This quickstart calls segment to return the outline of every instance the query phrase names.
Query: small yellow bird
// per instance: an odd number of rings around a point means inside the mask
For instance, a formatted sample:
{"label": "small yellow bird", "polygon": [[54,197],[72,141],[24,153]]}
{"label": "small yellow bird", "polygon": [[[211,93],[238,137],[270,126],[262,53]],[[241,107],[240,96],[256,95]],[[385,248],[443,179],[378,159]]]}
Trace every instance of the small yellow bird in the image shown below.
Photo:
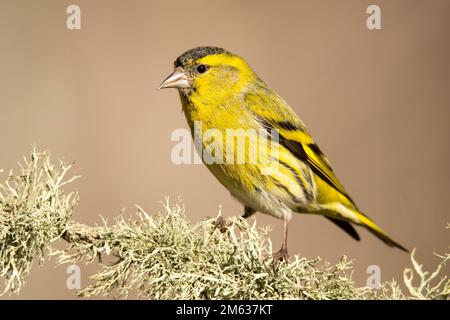
{"label": "small yellow bird", "polygon": [[[364,227],[388,245],[407,251],[404,247],[393,240],[368,217],[359,210],[335,175],[330,163],[313,139],[308,133],[305,126],[288,104],[259,78],[244,59],[224,49],[216,47],[197,47],[184,53],[175,60],[175,71],[163,81],[159,88],[178,88],[182,106],[194,139],[201,141],[201,150],[210,147],[211,139],[204,139],[202,135],[212,129],[224,135],[216,139],[223,139],[230,130],[263,130],[269,133],[266,137],[259,135],[260,139],[272,139],[272,149],[276,151],[258,154],[259,161],[253,162],[249,161],[251,150],[247,145],[243,148],[238,148],[234,145],[219,143],[215,145],[215,157],[222,155],[223,159],[239,150],[245,153],[243,163],[224,161],[204,161],[210,171],[244,206],[245,210],[243,217],[247,218],[258,211],[284,220],[284,237],[278,258],[288,258],[287,247],[288,225],[293,213],[321,214],[357,240],[361,239],[351,223]],[[268,166],[276,169],[267,171]],[[246,138],[247,143],[254,138]]]}

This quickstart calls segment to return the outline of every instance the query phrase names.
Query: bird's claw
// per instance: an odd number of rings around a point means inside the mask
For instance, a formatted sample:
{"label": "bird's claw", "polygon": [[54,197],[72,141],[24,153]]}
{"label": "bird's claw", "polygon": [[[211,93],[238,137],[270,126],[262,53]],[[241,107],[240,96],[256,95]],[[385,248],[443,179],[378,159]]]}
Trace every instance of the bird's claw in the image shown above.
{"label": "bird's claw", "polygon": [[220,216],[213,222],[215,229],[219,229],[222,233],[225,233],[230,225],[230,223],[228,222]]}
{"label": "bird's claw", "polygon": [[274,263],[277,262],[287,262],[289,258],[289,255],[287,249],[283,248],[282,247],[279,251],[272,254],[272,258]]}

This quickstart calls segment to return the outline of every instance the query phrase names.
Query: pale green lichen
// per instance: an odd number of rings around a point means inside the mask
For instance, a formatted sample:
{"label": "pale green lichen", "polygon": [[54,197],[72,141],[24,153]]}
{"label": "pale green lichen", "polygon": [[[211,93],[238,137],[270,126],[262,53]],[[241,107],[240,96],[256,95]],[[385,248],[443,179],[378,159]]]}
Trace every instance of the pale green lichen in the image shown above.
{"label": "pale green lichen", "polygon": [[[95,263],[104,256],[113,256],[114,263],[100,263],[98,272],[91,276],[92,284],[78,292],[82,296],[92,296],[105,295],[125,298],[133,292],[146,299],[449,299],[449,279],[441,275],[449,254],[441,256],[442,262],[434,273],[426,273],[414,258],[414,251],[411,256],[413,268],[405,270],[404,281],[409,293],[404,294],[396,281],[384,282],[379,290],[356,286],[351,276],[352,262],[344,257],[335,265],[319,258],[309,259],[293,256],[289,262],[273,262],[268,228],[261,229],[239,217],[231,218],[226,221],[219,216],[193,224],[188,221],[181,203],[171,205],[166,200],[163,212],[156,215],[150,215],[138,206],[135,218],[126,220],[121,215],[112,223],[92,227],[73,222],[70,217],[78,199],[75,193],[65,194],[62,187],[76,178],[66,179],[70,167],[61,162],[57,166],[51,163],[48,153],[38,153],[34,151],[30,160],[23,159],[20,173],[10,172],[0,191],[0,275],[5,281],[4,292],[19,293],[34,261],[43,262],[46,256],[54,256],[59,263]],[[52,247],[58,238],[67,242],[66,248],[58,251]]]}
{"label": "pale green lichen", "polygon": [[66,195],[62,188],[66,184],[71,182],[77,177],[65,180],[66,173],[72,167],[61,162],[57,166],[51,163],[47,153],[38,153],[34,151],[29,160],[25,158],[19,163],[21,172],[17,173],[11,171],[3,184],[0,184],[0,276],[5,279],[4,292],[19,292],[24,282],[24,278],[29,272],[34,260],[42,264],[46,251],[52,242],[60,237],[71,216],[73,207],[77,202],[77,194],[71,193]]}

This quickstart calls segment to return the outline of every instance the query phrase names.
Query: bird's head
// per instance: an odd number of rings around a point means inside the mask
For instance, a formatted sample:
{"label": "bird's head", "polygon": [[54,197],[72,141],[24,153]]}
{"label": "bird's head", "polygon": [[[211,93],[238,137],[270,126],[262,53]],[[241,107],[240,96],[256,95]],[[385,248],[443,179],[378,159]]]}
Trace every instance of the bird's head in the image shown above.
{"label": "bird's head", "polygon": [[178,88],[181,94],[188,95],[195,94],[201,97],[206,98],[214,96],[215,99],[228,94],[235,95],[245,87],[256,77],[246,61],[240,57],[224,49],[216,47],[198,47],[187,51],[178,57],[174,63],[174,72],[167,77],[160,86],[160,89],[167,88]]}

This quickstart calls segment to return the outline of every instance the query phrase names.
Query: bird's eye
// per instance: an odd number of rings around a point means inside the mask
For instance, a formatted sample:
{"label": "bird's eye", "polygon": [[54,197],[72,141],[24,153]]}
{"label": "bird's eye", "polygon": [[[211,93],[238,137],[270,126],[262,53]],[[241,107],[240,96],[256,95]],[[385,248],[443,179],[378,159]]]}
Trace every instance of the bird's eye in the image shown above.
{"label": "bird's eye", "polygon": [[205,73],[208,69],[209,68],[205,65],[201,64],[197,66],[196,69],[199,74],[201,74]]}

